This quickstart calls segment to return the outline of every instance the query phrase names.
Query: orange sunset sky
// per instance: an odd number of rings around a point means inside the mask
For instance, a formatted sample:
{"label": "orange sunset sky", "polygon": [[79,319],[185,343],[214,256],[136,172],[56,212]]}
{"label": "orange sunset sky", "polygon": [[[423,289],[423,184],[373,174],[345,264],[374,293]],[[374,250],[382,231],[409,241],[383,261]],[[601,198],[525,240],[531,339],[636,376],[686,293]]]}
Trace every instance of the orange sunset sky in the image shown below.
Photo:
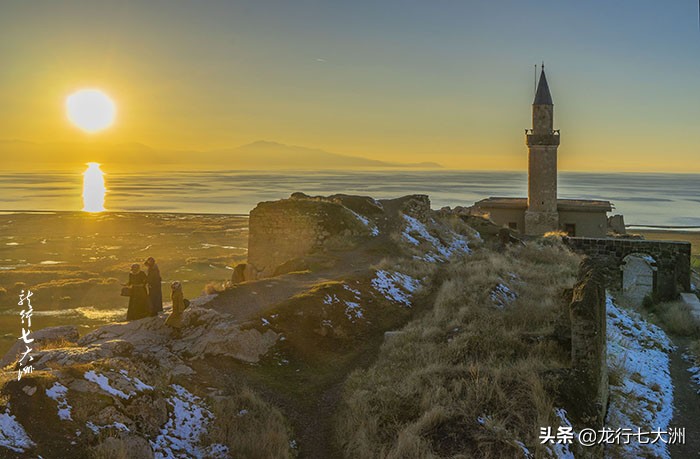
{"label": "orange sunset sky", "polygon": [[[47,157],[23,154],[24,149],[49,151],[56,163],[81,164],[93,152],[103,162],[135,142],[171,154],[175,161],[211,168],[221,165],[201,163],[197,152],[230,148],[262,140],[393,162],[436,162],[453,169],[522,170],[527,166],[523,129],[529,127],[535,64],[544,60],[555,105],[555,127],[561,129],[560,170],[700,172],[700,35],[696,2],[608,1],[576,2],[546,1],[512,2],[323,1],[147,2],[5,2],[0,15],[0,105],[0,152],[9,168],[30,170],[43,167]],[[68,122],[64,106],[66,95],[85,87],[103,89],[116,102],[118,113],[114,126],[89,136]],[[159,167],[158,162],[145,157],[139,167]],[[226,168],[237,168],[234,154]]]}

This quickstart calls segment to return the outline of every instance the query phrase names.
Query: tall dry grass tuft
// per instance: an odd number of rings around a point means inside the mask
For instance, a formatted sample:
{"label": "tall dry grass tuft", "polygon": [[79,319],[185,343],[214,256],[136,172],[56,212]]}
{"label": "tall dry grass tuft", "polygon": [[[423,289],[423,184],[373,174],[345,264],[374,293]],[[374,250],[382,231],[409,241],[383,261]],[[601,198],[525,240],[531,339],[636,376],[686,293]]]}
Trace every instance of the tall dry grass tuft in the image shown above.
{"label": "tall dry grass tuft", "polygon": [[91,459],[131,459],[133,456],[129,450],[127,442],[120,438],[112,436],[108,436],[95,446],[90,449]]}
{"label": "tall dry grass tuft", "polygon": [[60,349],[68,347],[76,347],[77,343],[69,340],[64,337],[59,337],[49,340],[45,340],[41,342],[36,346],[34,348],[35,351],[45,350]]}
{"label": "tall dry grass tuft", "polygon": [[244,387],[236,393],[229,396],[213,398],[210,402],[215,419],[207,435],[209,443],[220,443],[228,446],[230,457],[255,459],[280,458],[291,458],[295,456],[295,451],[289,446],[292,439],[290,427],[279,410],[266,402],[249,389]]}
{"label": "tall dry grass tuft", "polygon": [[206,284],[203,290],[203,293],[208,295],[213,294],[221,293],[231,287],[232,285],[230,281],[211,281]]}
{"label": "tall dry grass tuft", "polygon": [[[555,239],[508,248],[504,253],[479,250],[471,256],[445,265],[432,310],[406,326],[403,333],[383,344],[376,363],[372,367],[354,372],[346,383],[337,422],[337,439],[346,457],[360,458],[523,457],[522,443],[533,453],[544,454],[537,438],[540,426],[556,426],[552,402],[543,385],[542,374],[546,371],[567,366],[570,356],[548,337],[554,333],[555,321],[563,305],[562,291],[574,284],[580,259]],[[493,296],[494,289],[500,284],[517,295],[504,305],[498,305]]]}
{"label": "tall dry grass tuft", "polygon": [[692,342],[689,346],[690,351],[696,356],[699,361],[700,361],[700,339],[697,339]]}
{"label": "tall dry grass tuft", "polygon": [[681,301],[676,301],[672,302],[662,303],[653,306],[653,310],[662,323],[665,329],[673,334],[683,336],[691,336],[700,335],[700,324],[693,314],[689,306]]}

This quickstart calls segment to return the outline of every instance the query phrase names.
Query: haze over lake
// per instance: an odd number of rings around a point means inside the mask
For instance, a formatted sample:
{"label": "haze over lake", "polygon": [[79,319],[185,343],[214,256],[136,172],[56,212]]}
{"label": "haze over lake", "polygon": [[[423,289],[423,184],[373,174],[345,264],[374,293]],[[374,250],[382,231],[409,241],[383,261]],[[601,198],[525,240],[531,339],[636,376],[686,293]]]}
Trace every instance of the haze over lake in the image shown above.
{"label": "haze over lake", "polygon": [[[468,206],[480,199],[490,196],[527,196],[525,172],[412,171],[270,172],[243,171],[110,173],[108,165],[103,165],[108,191],[105,206],[107,210],[118,211],[247,214],[258,202],[286,197],[297,190],[312,195],[343,193],[370,195],[376,198],[387,198],[417,193],[430,195],[434,209],[444,206]],[[628,224],[647,225],[700,226],[700,174],[585,173],[565,172],[559,174],[559,198],[570,198],[611,200],[615,206],[615,213],[623,213]],[[82,208],[81,194],[82,176],[78,173],[54,172],[29,173],[23,172],[6,172],[0,175],[0,210],[28,210],[33,211],[78,210]]]}

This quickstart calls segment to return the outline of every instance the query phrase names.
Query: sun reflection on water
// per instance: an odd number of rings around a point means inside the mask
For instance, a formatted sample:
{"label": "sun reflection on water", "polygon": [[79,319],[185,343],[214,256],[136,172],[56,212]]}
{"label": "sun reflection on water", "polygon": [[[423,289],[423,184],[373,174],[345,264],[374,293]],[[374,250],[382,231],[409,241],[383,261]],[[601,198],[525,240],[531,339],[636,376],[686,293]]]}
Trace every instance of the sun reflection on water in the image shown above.
{"label": "sun reflection on water", "polygon": [[105,210],[104,205],[106,191],[103,171],[101,171],[99,163],[90,162],[86,164],[89,166],[83,174],[84,178],[83,183],[83,211],[90,212],[101,212]]}

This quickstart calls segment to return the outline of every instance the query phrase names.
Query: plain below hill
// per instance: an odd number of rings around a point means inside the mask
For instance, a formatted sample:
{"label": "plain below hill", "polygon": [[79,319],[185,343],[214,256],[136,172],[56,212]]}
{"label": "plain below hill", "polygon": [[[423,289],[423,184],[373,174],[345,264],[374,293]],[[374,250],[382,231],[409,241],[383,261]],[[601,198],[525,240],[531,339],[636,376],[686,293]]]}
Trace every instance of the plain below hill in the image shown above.
{"label": "plain below hill", "polygon": [[[175,168],[184,166],[197,169],[210,169],[214,167],[221,169],[250,170],[330,170],[353,169],[409,168],[420,169],[439,169],[444,167],[434,162],[405,163],[384,161],[357,156],[339,154],[302,146],[288,145],[271,141],[258,141],[236,147],[205,151],[160,149],[137,143],[112,144],[97,142],[67,143],[41,143],[16,140],[0,140],[0,164],[3,168],[20,170],[32,165],[33,169],[39,166],[54,169],[63,169],[87,162],[96,162],[117,167],[131,167],[135,164],[146,165],[156,164],[160,167]],[[65,161],[66,155],[72,159],[71,164]]]}

